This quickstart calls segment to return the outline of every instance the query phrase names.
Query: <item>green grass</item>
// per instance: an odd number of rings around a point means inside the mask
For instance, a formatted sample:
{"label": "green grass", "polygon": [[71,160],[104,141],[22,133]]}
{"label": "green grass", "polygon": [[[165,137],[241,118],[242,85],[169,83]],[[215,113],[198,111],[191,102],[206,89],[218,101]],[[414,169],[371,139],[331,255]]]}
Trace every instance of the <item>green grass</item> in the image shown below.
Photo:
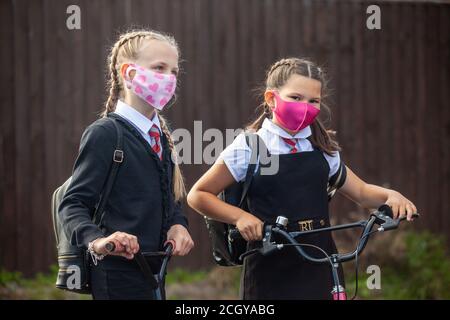
{"label": "green grass", "polygon": [[[366,285],[367,278],[370,276],[360,271],[358,291],[358,298],[365,299],[386,299],[390,300],[397,299],[450,299],[450,259],[446,252],[445,239],[442,237],[425,231],[419,233],[410,231],[405,234],[404,239],[406,246],[405,253],[395,261],[386,266],[380,266],[381,270],[381,290],[369,290]],[[347,293],[352,296],[355,285],[354,274],[347,273],[346,282]]]}
{"label": "green grass", "polygon": [[168,285],[176,283],[180,284],[183,283],[183,284],[190,283],[198,282],[204,280],[207,276],[207,272],[205,271],[189,271],[181,268],[177,268],[167,273],[166,280],[166,284]]}
{"label": "green grass", "polygon": [[82,299],[83,300],[92,298],[88,295],[80,295],[58,289],[55,286],[55,282],[58,270],[57,265],[52,265],[48,273],[38,273],[32,278],[26,278],[19,272],[10,272],[3,269],[0,270],[0,299],[19,299],[42,300]]}

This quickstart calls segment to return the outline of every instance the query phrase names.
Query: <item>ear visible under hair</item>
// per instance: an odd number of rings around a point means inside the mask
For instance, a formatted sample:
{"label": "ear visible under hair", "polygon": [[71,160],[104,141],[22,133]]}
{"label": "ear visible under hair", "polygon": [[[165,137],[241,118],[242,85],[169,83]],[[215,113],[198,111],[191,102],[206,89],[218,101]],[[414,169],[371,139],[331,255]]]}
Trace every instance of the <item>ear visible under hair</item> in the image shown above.
{"label": "ear visible under hair", "polygon": [[274,107],[274,92],[271,90],[266,90],[264,94],[264,100],[266,105],[270,107]]}
{"label": "ear visible under hair", "polygon": [[124,63],[120,68],[120,73],[123,78],[126,78],[127,76],[126,71],[129,65],[128,63]]}

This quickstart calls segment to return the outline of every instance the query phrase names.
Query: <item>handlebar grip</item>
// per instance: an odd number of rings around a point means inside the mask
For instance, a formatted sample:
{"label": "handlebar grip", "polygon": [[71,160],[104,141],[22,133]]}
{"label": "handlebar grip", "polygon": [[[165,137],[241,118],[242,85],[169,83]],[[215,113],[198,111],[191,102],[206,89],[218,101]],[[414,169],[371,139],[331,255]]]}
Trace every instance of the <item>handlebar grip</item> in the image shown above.
{"label": "handlebar grip", "polygon": [[[377,211],[391,218],[393,218],[393,212],[390,206],[386,204],[384,204],[380,206]],[[411,216],[414,218],[418,218],[421,216],[417,213],[415,213]],[[403,217],[398,220],[405,220],[406,218],[407,217]]]}
{"label": "handlebar grip", "polygon": [[172,254],[173,250],[175,250],[176,244],[176,243],[173,239],[168,239],[164,245],[164,251],[168,254]]}
{"label": "handlebar grip", "polygon": [[111,241],[112,242],[108,242],[105,246],[105,248],[108,252],[109,253],[114,252],[115,250],[115,243]]}
{"label": "handlebar grip", "polygon": [[389,205],[385,204],[384,204],[380,206],[377,211],[391,218],[393,218],[393,213],[392,209]]}
{"label": "handlebar grip", "polygon": [[236,228],[232,228],[234,229],[230,229],[229,232],[228,236],[231,241],[236,240],[238,240],[243,239],[243,238],[238,229]]}
{"label": "handlebar grip", "polygon": [[[413,213],[412,216],[412,218],[416,219],[414,218],[419,218],[420,216],[421,215],[417,213]],[[406,216],[402,216],[404,217],[400,218],[401,221],[407,219],[407,217]]]}

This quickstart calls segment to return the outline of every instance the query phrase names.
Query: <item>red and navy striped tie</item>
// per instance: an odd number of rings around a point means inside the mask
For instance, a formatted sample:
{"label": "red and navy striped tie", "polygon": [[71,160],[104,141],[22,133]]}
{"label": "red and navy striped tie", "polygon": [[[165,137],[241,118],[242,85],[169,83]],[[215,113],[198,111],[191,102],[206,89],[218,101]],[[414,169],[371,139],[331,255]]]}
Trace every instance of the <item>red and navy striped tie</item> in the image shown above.
{"label": "red and navy striped tie", "polygon": [[299,150],[296,147],[296,143],[297,139],[293,139],[287,138],[282,137],[282,138],[290,147],[291,148],[289,152],[291,153],[295,153]]}
{"label": "red and navy striped tie", "polygon": [[160,138],[160,132],[156,124],[153,124],[153,125],[149,131],[149,134],[151,138],[151,146],[154,152],[159,156],[160,160],[162,160],[162,150]]}

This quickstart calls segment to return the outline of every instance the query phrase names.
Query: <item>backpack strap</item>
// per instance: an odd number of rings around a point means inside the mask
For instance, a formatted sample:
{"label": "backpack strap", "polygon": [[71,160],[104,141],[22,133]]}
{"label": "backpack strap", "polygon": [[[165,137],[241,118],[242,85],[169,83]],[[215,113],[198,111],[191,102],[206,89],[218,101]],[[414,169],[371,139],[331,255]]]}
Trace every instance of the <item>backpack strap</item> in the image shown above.
{"label": "backpack strap", "polygon": [[104,188],[98,205],[94,213],[93,220],[96,224],[100,226],[103,220],[105,212],[105,207],[111,191],[114,184],[117,173],[120,165],[123,161],[124,156],[123,147],[123,134],[122,127],[118,124],[116,120],[112,118],[108,118],[113,122],[116,130],[117,137],[116,144],[116,148],[113,154],[112,160],[113,160],[112,166]]}
{"label": "backpack strap", "polygon": [[[328,179],[327,187],[328,201],[331,201],[337,190],[342,187],[346,179],[347,173],[345,165],[342,161],[336,173]],[[310,140],[313,149],[319,152],[323,152],[320,148],[314,145]]]}
{"label": "backpack strap", "polygon": [[[113,161],[109,176],[100,201],[94,217],[98,216],[98,214],[102,214],[97,225],[101,225],[105,213],[104,208],[108,199],[114,183],[120,165],[123,161],[124,156],[123,147],[123,131],[121,125],[118,124],[117,120],[111,117],[111,121],[114,123],[116,130],[117,135],[116,148],[113,154]],[[135,260],[141,269],[144,275],[151,286],[154,289],[158,288],[159,284],[154,277],[151,269],[140,250],[135,256]]]}
{"label": "backpack strap", "polygon": [[250,162],[246,172],[246,176],[244,181],[243,186],[241,197],[239,204],[241,208],[245,200],[255,172],[257,166],[259,161],[259,146],[264,143],[257,134],[253,133],[245,133],[246,144],[251,148],[251,153]]}
{"label": "backpack strap", "polygon": [[336,173],[329,179],[327,187],[328,198],[329,202],[331,199],[335,194],[338,189],[342,187],[346,179],[347,173],[346,168],[343,162],[341,162],[339,167]]}

